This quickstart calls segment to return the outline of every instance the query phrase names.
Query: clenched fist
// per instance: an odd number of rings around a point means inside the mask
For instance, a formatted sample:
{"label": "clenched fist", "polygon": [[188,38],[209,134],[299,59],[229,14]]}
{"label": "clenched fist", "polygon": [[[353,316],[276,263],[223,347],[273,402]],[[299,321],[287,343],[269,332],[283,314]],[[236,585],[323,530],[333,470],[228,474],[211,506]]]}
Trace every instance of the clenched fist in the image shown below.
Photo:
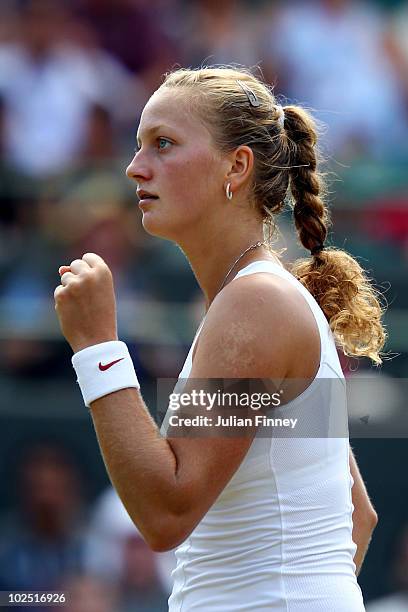
{"label": "clenched fist", "polygon": [[112,275],[110,269],[101,257],[93,253],[85,253],[82,258],[72,261],[70,266],[60,266],[61,284],[54,290],[55,307],[62,332],[74,352],[98,343],[117,339],[116,304]]}

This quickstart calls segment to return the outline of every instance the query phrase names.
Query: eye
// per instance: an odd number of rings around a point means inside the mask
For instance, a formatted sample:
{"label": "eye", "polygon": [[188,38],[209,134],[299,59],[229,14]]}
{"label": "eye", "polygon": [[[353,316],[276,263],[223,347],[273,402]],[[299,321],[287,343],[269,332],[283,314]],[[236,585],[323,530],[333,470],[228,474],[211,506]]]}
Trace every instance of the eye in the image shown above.
{"label": "eye", "polygon": [[140,151],[141,147],[137,142],[135,149],[134,147],[134,154],[138,153]]}
{"label": "eye", "polygon": [[166,138],[162,137],[159,137],[157,140],[159,150],[161,150],[165,149],[167,144],[171,145],[172,143],[171,141]]}

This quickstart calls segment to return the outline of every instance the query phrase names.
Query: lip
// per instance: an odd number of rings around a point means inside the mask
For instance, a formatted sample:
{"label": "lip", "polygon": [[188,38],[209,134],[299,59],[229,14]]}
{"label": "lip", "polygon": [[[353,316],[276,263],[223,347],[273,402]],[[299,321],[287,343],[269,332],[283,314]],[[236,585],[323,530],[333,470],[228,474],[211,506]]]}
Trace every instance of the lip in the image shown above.
{"label": "lip", "polygon": [[145,207],[154,201],[158,199],[159,199],[157,195],[151,192],[149,192],[143,189],[137,189],[136,193],[139,200],[138,204],[139,208],[143,210]]}
{"label": "lip", "polygon": [[157,200],[155,199],[149,198],[145,198],[138,201],[138,207],[142,209],[152,203],[153,202]]}
{"label": "lip", "polygon": [[137,189],[136,194],[140,201],[151,198],[156,199],[158,198],[157,194],[155,194],[146,190],[141,189]]}
{"label": "lip", "polygon": [[141,207],[152,203],[158,200],[159,199],[158,197],[154,198],[148,197],[147,196],[139,199],[138,206]]}

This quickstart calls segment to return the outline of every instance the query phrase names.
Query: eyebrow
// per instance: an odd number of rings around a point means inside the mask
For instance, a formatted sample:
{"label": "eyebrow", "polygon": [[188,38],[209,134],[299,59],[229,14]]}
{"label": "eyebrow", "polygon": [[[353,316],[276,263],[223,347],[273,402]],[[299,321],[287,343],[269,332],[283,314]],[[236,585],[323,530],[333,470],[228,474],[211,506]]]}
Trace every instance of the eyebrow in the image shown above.
{"label": "eyebrow", "polygon": [[[143,133],[143,137],[144,136],[152,135],[163,130],[164,131],[173,130],[171,129],[174,129],[169,126],[163,125],[157,125],[146,129]],[[136,134],[136,139],[139,143],[140,139],[140,134]]]}

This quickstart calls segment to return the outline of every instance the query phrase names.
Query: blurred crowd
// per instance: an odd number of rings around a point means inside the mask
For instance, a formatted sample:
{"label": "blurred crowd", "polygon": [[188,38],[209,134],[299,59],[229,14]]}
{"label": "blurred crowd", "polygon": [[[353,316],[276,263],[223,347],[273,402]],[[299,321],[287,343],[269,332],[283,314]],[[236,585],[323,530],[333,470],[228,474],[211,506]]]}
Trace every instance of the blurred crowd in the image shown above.
{"label": "blurred crowd", "polygon": [[[24,403],[20,396],[28,380],[40,380],[44,390],[64,378],[72,385],[69,350],[61,337],[55,317],[52,295],[58,281],[57,268],[90,250],[102,255],[113,271],[119,307],[119,333],[128,343],[142,383],[178,374],[202,307],[198,286],[183,255],[175,245],[146,236],[142,230],[135,192],[123,173],[133,153],[137,126],[142,108],[166,72],[175,67],[233,63],[251,67],[273,85],[281,103],[297,102],[311,109],[321,126],[321,144],[328,168],[335,178],[331,199],[334,228],[333,242],[362,257],[379,281],[391,281],[391,300],[408,320],[408,212],[408,2],[333,0],[288,1],[246,0],[0,0],[0,385],[2,393],[0,416],[6,412],[6,390],[12,390],[16,413]],[[91,507],[81,491],[80,473],[71,457],[52,445],[37,446],[20,459],[14,510],[0,525],[0,590],[69,588],[72,595],[70,611],[161,611],[165,602],[172,559],[161,559],[149,552],[113,494],[107,490]],[[283,215],[280,227],[288,261],[301,254],[290,217]],[[408,335],[390,325],[391,349],[407,353]],[[408,361],[403,354],[389,372],[406,377]],[[407,537],[397,559],[407,560]],[[407,592],[406,576],[395,585]]]}
{"label": "blurred crowd", "polygon": [[[87,504],[83,474],[69,449],[50,440],[41,440],[28,445],[14,457],[14,506],[11,512],[5,514],[0,524],[0,591],[42,591],[63,593],[66,598],[65,611],[74,612],[161,612],[166,610],[174,558],[174,553],[154,553],[149,549],[130,519],[113,489],[105,489],[92,505]],[[44,605],[39,610],[53,609]]]}

